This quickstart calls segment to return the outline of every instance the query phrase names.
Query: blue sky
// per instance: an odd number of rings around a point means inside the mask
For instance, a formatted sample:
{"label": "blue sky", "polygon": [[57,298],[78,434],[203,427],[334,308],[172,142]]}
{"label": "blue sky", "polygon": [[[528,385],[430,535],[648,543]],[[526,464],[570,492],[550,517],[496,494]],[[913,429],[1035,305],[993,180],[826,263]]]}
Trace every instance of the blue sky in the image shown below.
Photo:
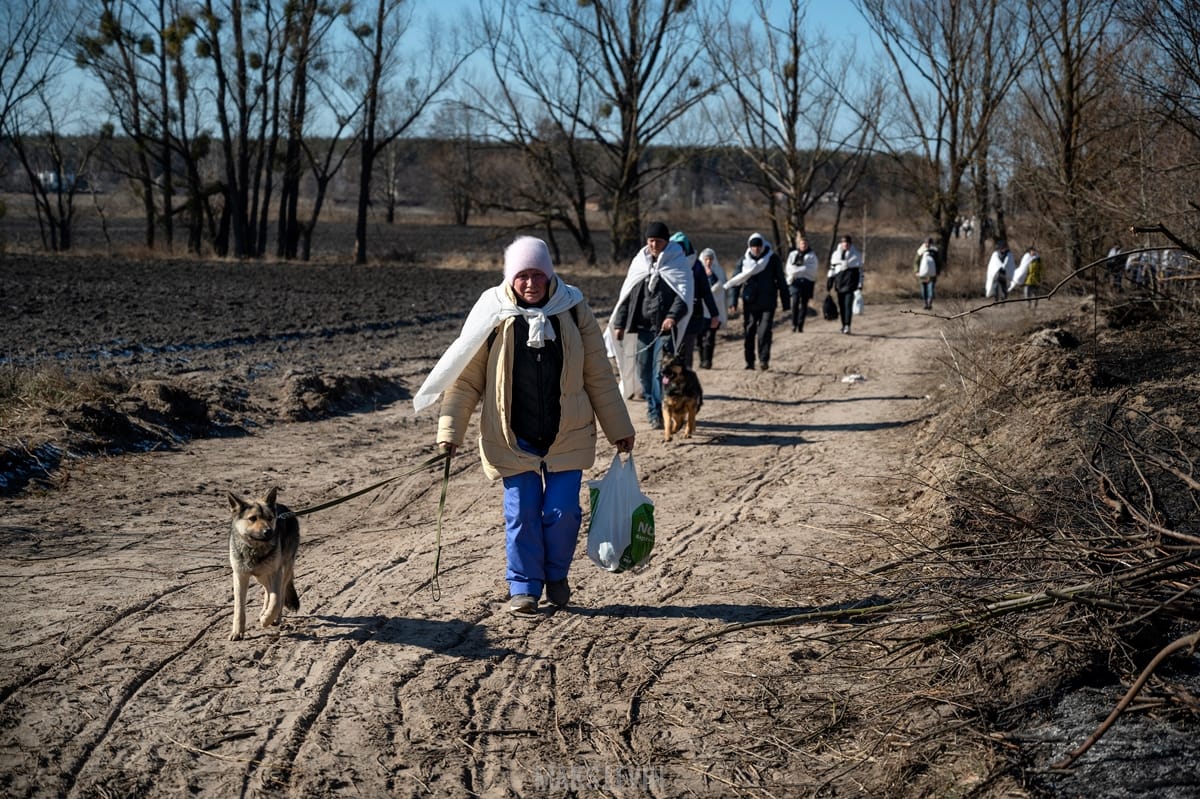
{"label": "blue sky", "polygon": [[[819,29],[832,39],[840,40],[851,36],[864,37],[869,35],[869,30],[852,3],[842,0],[809,0],[806,12],[806,20],[809,26]],[[416,13],[423,16],[431,14],[450,24],[477,13],[481,0],[417,0]],[[732,20],[736,22],[749,20],[755,17],[754,3],[749,0],[732,0]],[[779,13],[781,20],[786,17],[788,3],[783,0],[772,0],[767,4]]]}

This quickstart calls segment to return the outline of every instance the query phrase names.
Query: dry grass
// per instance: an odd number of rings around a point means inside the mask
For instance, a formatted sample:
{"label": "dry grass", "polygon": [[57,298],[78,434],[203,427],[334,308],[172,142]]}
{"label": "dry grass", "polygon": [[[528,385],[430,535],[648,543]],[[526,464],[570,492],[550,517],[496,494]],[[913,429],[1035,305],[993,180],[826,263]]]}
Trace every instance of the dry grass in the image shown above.
{"label": "dry grass", "polygon": [[[1143,675],[1114,714],[1150,711],[1167,720],[1200,715],[1195,695],[1170,674],[1173,660],[1188,674],[1186,651],[1198,638],[1194,620],[1200,615],[1200,437],[1195,434],[1200,393],[1192,368],[1200,351],[1200,329],[1190,303],[1142,293],[1087,299],[1057,303],[1036,315],[995,307],[951,321],[937,365],[941,372],[937,417],[914,435],[915,466],[911,474],[881,478],[881,488],[897,509],[888,517],[850,523],[863,536],[875,537],[888,562],[828,564],[823,573],[802,575],[792,602],[818,610],[762,623],[794,627],[795,657],[809,679],[784,689],[786,712],[773,733],[782,746],[809,749],[833,786],[846,774],[870,774],[894,796],[1022,796],[1037,792],[1048,763],[1021,745],[1033,711],[1050,709],[1064,693],[1084,685],[1126,685]],[[1057,761],[1083,741],[1069,739],[1047,755]],[[834,687],[818,696],[806,692],[808,684]]]}
{"label": "dry grass", "polygon": [[7,437],[10,431],[24,422],[32,415],[42,416],[47,412],[60,413],[83,402],[97,399],[121,390],[123,386],[102,375],[86,375],[70,374],[55,365],[42,365],[34,367],[20,367],[9,364],[0,366],[0,437]]}

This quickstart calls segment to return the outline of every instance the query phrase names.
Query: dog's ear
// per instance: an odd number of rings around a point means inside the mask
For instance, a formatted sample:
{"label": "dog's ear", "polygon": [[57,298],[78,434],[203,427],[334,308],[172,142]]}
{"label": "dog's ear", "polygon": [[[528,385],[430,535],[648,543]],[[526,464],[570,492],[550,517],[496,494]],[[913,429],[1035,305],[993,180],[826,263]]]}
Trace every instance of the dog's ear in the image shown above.
{"label": "dog's ear", "polygon": [[265,498],[266,503],[269,507],[274,508],[276,504],[276,499],[278,491],[278,487],[272,487],[269,491]]}
{"label": "dog's ear", "polygon": [[236,514],[246,507],[247,503],[241,498],[231,492],[227,492],[227,497],[229,505],[231,511]]}

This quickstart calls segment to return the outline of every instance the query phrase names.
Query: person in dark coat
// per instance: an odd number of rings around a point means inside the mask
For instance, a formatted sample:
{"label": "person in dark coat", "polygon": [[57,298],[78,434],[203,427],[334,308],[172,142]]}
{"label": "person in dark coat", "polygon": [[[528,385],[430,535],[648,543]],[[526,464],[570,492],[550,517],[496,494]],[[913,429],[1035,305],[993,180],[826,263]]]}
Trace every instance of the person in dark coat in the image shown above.
{"label": "person in dark coat", "polygon": [[[695,284],[695,297],[690,318],[678,353],[687,369],[692,370],[693,356],[698,338],[706,330],[715,330],[720,326],[719,310],[704,266],[697,257],[692,266]],[[679,243],[688,257],[695,257],[694,247],[684,232],[675,232],[669,241]],[[708,363],[711,367],[711,356]]]}
{"label": "person in dark coat", "polygon": [[831,257],[827,280],[827,292],[836,290],[839,313],[842,323],[842,334],[851,334],[854,293],[862,288],[863,276],[862,268],[863,262],[861,254],[853,244],[850,235],[844,235],[841,239],[837,248]]}
{"label": "person in dark coat", "polygon": [[786,313],[790,308],[790,296],[781,261],[764,237],[757,233],[749,236],[747,249],[740,264],[738,273],[725,283],[725,289],[733,291],[730,309],[735,310],[741,306],[744,324],[744,349],[746,369],[754,369],[756,348],[759,367],[764,371],[769,369],[774,314],[778,304]]}
{"label": "person in dark coat", "polygon": [[[663,352],[677,353],[681,347],[695,295],[693,261],[678,243],[669,241],[670,232],[665,223],[656,220],[647,227],[647,245],[634,256],[605,332],[606,343],[617,364],[622,395],[630,397],[635,375],[647,404],[647,417],[652,427],[662,428],[662,394],[661,365]],[[626,331],[636,335],[627,337]]]}

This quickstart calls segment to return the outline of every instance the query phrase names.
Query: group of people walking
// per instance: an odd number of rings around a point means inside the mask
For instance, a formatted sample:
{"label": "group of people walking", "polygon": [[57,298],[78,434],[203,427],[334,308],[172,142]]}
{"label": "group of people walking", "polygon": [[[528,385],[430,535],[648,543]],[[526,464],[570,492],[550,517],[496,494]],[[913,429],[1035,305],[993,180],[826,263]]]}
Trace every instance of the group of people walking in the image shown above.
{"label": "group of people walking", "polygon": [[[631,261],[615,307],[603,332],[581,291],[557,276],[545,241],[520,236],[505,250],[502,283],[482,293],[469,313],[459,337],[448,347],[412,399],[417,412],[442,399],[435,442],[448,459],[461,448],[475,407],[481,406],[478,445],[482,467],[489,478],[502,481],[509,611],[536,617],[543,594],[552,606],[565,607],[572,596],[568,576],[582,519],[580,496],[583,470],[594,465],[598,427],[619,453],[632,453],[637,437],[624,400],[638,383],[651,426],[662,427],[663,353],[683,359],[689,369],[695,352],[701,368],[712,368],[717,333],[732,312],[742,312],[745,369],[769,370],[775,311],[791,311],[792,330],[801,333],[816,279],[816,258],[802,234],[787,257],[787,268],[762,234],[752,234],[734,274],[728,276],[711,248],[697,254],[687,235],[654,221],[646,229],[645,243]],[[850,333],[853,295],[862,285],[862,258],[845,236],[830,262],[826,288],[837,293],[843,333]],[[617,377],[613,375],[609,356],[617,362]]]}
{"label": "group of people walking", "polygon": [[1017,264],[1006,240],[1001,239],[997,241],[987,264],[984,289],[985,297],[1000,301],[1006,300],[1009,294],[1021,286],[1024,298],[1031,301],[1032,306],[1036,308],[1043,274],[1043,263],[1039,250],[1034,246],[1029,246]]}
{"label": "group of people walking", "polygon": [[[798,235],[785,263],[762,233],[752,234],[733,274],[727,276],[712,248],[703,250],[697,258],[689,238],[682,232],[671,234],[664,222],[651,222],[646,231],[646,244],[632,260],[605,334],[618,367],[623,395],[631,397],[638,386],[647,402],[647,417],[652,425],[661,425],[661,382],[658,371],[664,352],[678,353],[687,367],[692,368],[694,350],[698,349],[700,369],[711,368],[718,330],[727,324],[729,314],[740,312],[743,324],[743,355],[746,370],[770,370],[776,311],[791,312],[792,332],[802,332],[817,278],[818,261],[804,233]],[[862,286],[862,257],[849,236],[843,236],[830,261],[826,282],[827,290],[836,294],[843,334],[850,334],[855,296]]]}

